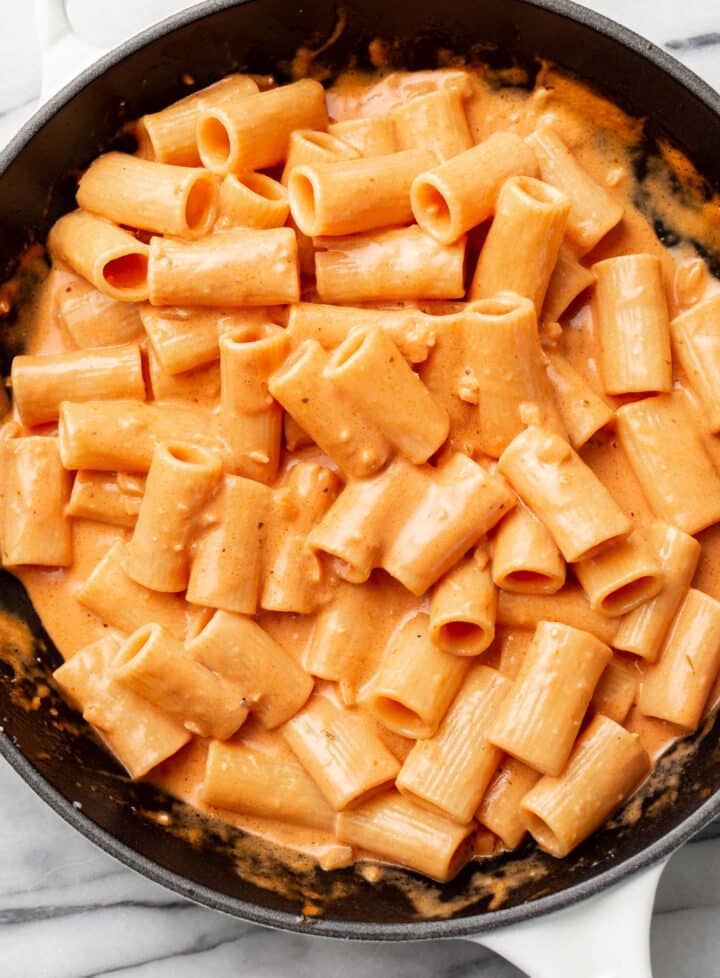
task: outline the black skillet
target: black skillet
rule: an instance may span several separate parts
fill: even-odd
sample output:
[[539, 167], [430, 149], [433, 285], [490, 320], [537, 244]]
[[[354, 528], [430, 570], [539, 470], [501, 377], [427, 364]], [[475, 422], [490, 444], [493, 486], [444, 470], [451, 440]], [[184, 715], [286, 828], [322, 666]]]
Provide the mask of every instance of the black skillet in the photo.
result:
[[[33, 690], [0, 662], [0, 751], [37, 793], [75, 828], [133, 869], [195, 901], [259, 923], [306, 933], [357, 939], [391, 940], [475, 936], [566, 908], [663, 859], [720, 812], [720, 727], [697, 737], [696, 749], [666, 758], [660, 769], [671, 779], [656, 778], [644, 795], [642, 819], [632, 822], [617, 820], [559, 863], [526, 849], [465, 870], [443, 888], [397, 870], [375, 885], [352, 869], [324, 873], [281, 866], [265, 848], [195, 817], [145, 784], [132, 784], [54, 692], [35, 710], [28, 710], [24, 693]], [[188, 74], [201, 87], [236, 69], [283, 75], [299, 46], [318, 46], [333, 33], [338, 13], [332, 0], [248, 0], [209, 0], [156, 26], [105, 56], [43, 107], [0, 157], [0, 281], [13, 271], [15, 257], [28, 242], [43, 239], [52, 221], [73, 206], [74, 174], [114, 140], [123, 123], [186, 94]], [[355, 57], [365, 65], [368, 41], [379, 35], [392, 41], [392, 60], [401, 68], [435, 67], [439, 49], [468, 53], [479, 50], [494, 65], [521, 64], [534, 76], [538, 54], [576, 72], [633, 114], [648, 116], [647, 137], [636, 159], [639, 172], [656, 149], [656, 138], [667, 135], [684, 150], [711, 183], [719, 186], [720, 96], [652, 44], [594, 13], [563, 0], [416, 0], [391, 4], [384, 0], [342, 0], [348, 24], [321, 60], [335, 71]], [[22, 618], [36, 635], [40, 668], [48, 672], [60, 661], [20, 585], [4, 572], [0, 577], [0, 607]], [[2, 330], [2, 351], [6, 369], [17, 331]], [[498, 880], [507, 885], [505, 898], [490, 905]], [[153, 815], [170, 809], [172, 825], [164, 828]], [[422, 912], [413, 894], [427, 898]], [[708, 255], [717, 269], [720, 255]]]

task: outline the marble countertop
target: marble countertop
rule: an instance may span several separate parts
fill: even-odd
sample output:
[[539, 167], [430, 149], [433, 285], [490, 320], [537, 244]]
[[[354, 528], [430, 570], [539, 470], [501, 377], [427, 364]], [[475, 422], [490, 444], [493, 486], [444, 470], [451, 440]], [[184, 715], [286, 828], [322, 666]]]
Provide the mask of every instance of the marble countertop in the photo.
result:
[[[485, 949], [465, 941], [394, 945], [347, 944], [273, 932], [193, 905], [128, 870], [88, 842], [48, 809], [7, 765], [0, 760], [0, 978], [215, 978], [241, 974], [245, 978], [284, 978], [292, 971], [294, 978], [388, 978], [518, 978], [522, 973]], [[652, 926], [652, 955], [655, 978], [719, 978], [720, 959], [720, 821], [673, 856], [660, 884]], [[591, 6], [646, 36], [672, 53], [720, 90], [720, 3], [711, 0], [595, 0]], [[0, 148], [38, 105], [41, 77], [40, 48], [33, 29], [32, 4], [19, 0], [3, 0], [3, 30], [0, 34]], [[87, 44], [108, 47], [158, 19], [191, 4], [176, 0], [66, 0], [66, 7], [76, 30]]]

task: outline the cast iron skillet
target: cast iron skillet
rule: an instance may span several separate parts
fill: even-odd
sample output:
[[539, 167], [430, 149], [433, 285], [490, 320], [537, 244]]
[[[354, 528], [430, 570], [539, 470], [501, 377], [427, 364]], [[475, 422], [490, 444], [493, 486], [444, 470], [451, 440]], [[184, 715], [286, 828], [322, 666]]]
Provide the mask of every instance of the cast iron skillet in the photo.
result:
[[[397, 940], [471, 935], [567, 906], [668, 855], [720, 811], [720, 726], [698, 738], [697, 750], [681, 763], [671, 756], [662, 763], [672, 782], [647, 790], [640, 821], [604, 828], [563, 862], [537, 856], [538, 876], [513, 889], [500, 909], [490, 910], [485, 873], [512, 879], [513, 867], [527, 858], [531, 850], [495, 859], [489, 867], [468, 867], [445, 888], [415, 880], [435, 898], [435, 911], [423, 919], [403, 894], [413, 874], [396, 871], [383, 884], [371, 885], [353, 870], [305, 873], [277, 867], [263, 848], [210, 825], [191, 833], [192, 817], [148, 786], [131, 783], [54, 691], [35, 711], [26, 708], [24, 683], [0, 664], [0, 750], [35, 791], [74, 827], [132, 868], [197, 902], [264, 924], [338, 937]], [[334, 0], [256, 0], [236, 5], [230, 0], [210, 0], [151, 29], [102, 59], [45, 106], [16, 138], [0, 160], [0, 270], [11, 271], [14, 257], [30, 239], [42, 240], [51, 222], [73, 206], [74, 172], [112, 143], [123, 122], [158, 108], [187, 92], [185, 75], [201, 86], [234, 69], [280, 73], [300, 46], [324, 41], [337, 23]], [[342, 0], [348, 19], [345, 31], [322, 59], [335, 69], [367, 51], [367, 42], [378, 35], [394, 40], [393, 56], [403, 67], [434, 67], [439, 47], [464, 52], [479, 42], [494, 62], [519, 61], [533, 73], [539, 54], [575, 71], [633, 113], [652, 117], [638, 167], [653, 150], [655, 136], [666, 134], [679, 144], [711, 182], [719, 180], [713, 147], [720, 144], [720, 96], [650, 43], [593, 13], [562, 0], [415, 0], [411, 3], [389, 3], [385, 0]], [[4, 573], [0, 579], [0, 608], [18, 615], [35, 633], [41, 669], [49, 671], [60, 661], [19, 583]], [[172, 826], [165, 829], [151, 816], [171, 808]], [[324, 912], [312, 921], [300, 913], [307, 902]], [[1, 349], [6, 361], [13, 352], [5, 329]], [[273, 890], [249, 881], [273, 878], [279, 883]], [[447, 919], [449, 900], [460, 907]], [[235, 870], [239, 851], [245, 878]]]

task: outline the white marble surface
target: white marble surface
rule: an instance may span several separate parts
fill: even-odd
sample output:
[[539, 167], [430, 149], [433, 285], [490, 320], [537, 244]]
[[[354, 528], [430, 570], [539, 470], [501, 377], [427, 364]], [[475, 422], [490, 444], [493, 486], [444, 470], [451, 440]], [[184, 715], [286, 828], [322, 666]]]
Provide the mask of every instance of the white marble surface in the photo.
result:
[[[232, 974], [252, 978], [329, 978], [341, 974], [346, 978], [518, 978], [521, 973], [489, 952], [468, 942], [456, 941], [417, 945], [349, 945], [268, 931], [195, 906], [128, 871], [72, 830], [41, 802], [10, 768], [0, 761], [0, 978], [226, 978]], [[652, 928], [652, 950], [655, 978], [719, 978], [720, 967], [720, 822], [673, 857], [660, 884]], [[720, 89], [720, 2], [714, 0], [595, 0], [594, 7], [670, 50], [714, 86]], [[26, 0], [0, 0], [0, 148], [37, 106], [41, 72], [40, 48], [33, 29], [32, 4]], [[76, 30], [89, 45], [109, 46], [159, 18], [190, 4], [175, 0], [68, 0], [67, 8]]]

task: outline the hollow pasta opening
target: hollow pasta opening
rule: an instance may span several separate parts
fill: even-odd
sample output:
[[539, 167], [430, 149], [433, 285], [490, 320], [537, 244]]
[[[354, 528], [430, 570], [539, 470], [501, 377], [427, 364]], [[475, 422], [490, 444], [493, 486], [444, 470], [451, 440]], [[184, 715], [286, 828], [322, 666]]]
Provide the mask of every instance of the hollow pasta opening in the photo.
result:
[[275, 180], [263, 174], [253, 173], [244, 175], [242, 178], [235, 178], [254, 194], [272, 202], [285, 202], [286, 198], [286, 192], [284, 187]]
[[615, 616], [623, 613], [644, 599], [646, 594], [655, 585], [656, 579], [653, 575], [646, 575], [621, 587], [607, 595], [602, 601], [601, 609], [604, 614], [611, 616]]
[[483, 643], [486, 637], [486, 631], [482, 626], [474, 622], [469, 621], [455, 620], [442, 625], [439, 630], [439, 638], [438, 643], [441, 648], [447, 650], [473, 650]]
[[346, 147], [342, 140], [328, 133], [316, 131], [308, 131], [302, 133], [300, 140], [324, 150], [333, 155], [339, 155]]
[[289, 195], [292, 205], [293, 215], [301, 231], [310, 235], [316, 233], [315, 223], [317, 218], [316, 209], [316, 189], [310, 177], [304, 173], [294, 170], [291, 175], [289, 186]]
[[547, 575], [537, 571], [527, 570], [517, 570], [509, 573], [503, 578], [502, 585], [506, 590], [514, 590], [518, 592], [542, 592], [551, 587], [556, 586], [555, 580]]
[[424, 223], [433, 230], [445, 234], [449, 231], [452, 218], [451, 211], [443, 194], [431, 183], [419, 180], [414, 189], [415, 206], [422, 211]]
[[148, 261], [147, 256], [141, 253], [130, 253], [108, 261], [103, 270], [103, 277], [108, 284], [114, 288], [124, 290], [132, 290], [142, 287], [147, 281]]
[[554, 206], [563, 200], [564, 196], [558, 190], [543, 182], [531, 177], [516, 177], [515, 184], [522, 194], [529, 198], [532, 201], [544, 205], [550, 205]]
[[216, 195], [215, 182], [211, 176], [203, 176], [196, 180], [188, 193], [185, 205], [185, 217], [188, 228], [193, 231], [200, 232], [208, 229], [214, 218], [215, 214]]
[[184, 465], [205, 468], [210, 464], [211, 466], [215, 464], [215, 456], [204, 449], [189, 443], [179, 442], [174, 443], [167, 443], [165, 447], [167, 452], [171, 458]]
[[569, 852], [572, 847], [561, 840], [544, 819], [534, 813], [522, 808], [521, 812], [529, 830], [541, 847], [555, 857], [562, 858]]
[[513, 294], [508, 293], [503, 295], [498, 295], [491, 298], [477, 300], [469, 304], [469, 308], [487, 317], [491, 317], [502, 318], [514, 313], [529, 301]]
[[394, 731], [403, 735], [415, 737], [429, 732], [426, 723], [417, 713], [394, 698], [380, 695], [374, 699], [374, 708], [383, 723]]
[[347, 365], [361, 350], [367, 338], [367, 334], [366, 330], [356, 329], [349, 334], [340, 346], [336, 350], [333, 356], [334, 366], [337, 368]]
[[229, 133], [222, 121], [213, 116], [207, 116], [200, 121], [197, 134], [198, 146], [203, 162], [210, 166], [221, 167], [227, 165], [231, 152], [231, 142]]
[[117, 671], [129, 665], [142, 651], [151, 637], [157, 626], [152, 624], [148, 624], [138, 629], [125, 643], [118, 652], [114, 660], [113, 665], [114, 670]]

